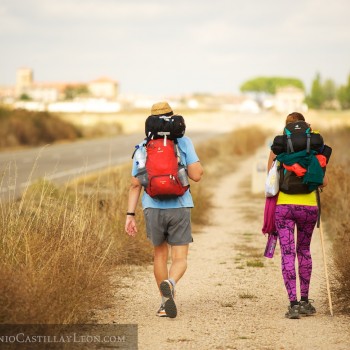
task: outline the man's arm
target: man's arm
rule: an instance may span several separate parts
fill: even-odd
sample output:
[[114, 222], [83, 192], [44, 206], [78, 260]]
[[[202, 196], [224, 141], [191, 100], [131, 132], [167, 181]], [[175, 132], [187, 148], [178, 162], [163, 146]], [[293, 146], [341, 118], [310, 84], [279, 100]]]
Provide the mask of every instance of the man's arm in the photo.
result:
[[[141, 191], [142, 187], [137, 178], [133, 177], [132, 177], [129, 191], [128, 206], [127, 212], [130, 213], [135, 213], [136, 208]], [[135, 216], [129, 215], [127, 215], [126, 220], [125, 226], [125, 230], [127, 234], [133, 237], [135, 237], [137, 230]]]
[[190, 179], [196, 182], [198, 182], [200, 181], [203, 174], [204, 172], [201, 164], [199, 161], [188, 165], [187, 168], [188, 175]]

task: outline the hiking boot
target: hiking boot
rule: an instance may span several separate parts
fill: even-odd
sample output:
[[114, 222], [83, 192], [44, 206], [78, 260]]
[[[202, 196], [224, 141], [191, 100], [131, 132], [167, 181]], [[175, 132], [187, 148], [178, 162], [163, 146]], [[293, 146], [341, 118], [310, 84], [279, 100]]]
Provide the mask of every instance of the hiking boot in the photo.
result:
[[289, 306], [288, 308], [288, 312], [285, 315], [286, 318], [293, 319], [298, 319], [300, 318], [300, 314], [299, 312], [300, 306], [298, 305], [294, 305], [293, 307]]
[[304, 301], [300, 301], [299, 303], [300, 307], [299, 313], [303, 316], [308, 316], [316, 313], [316, 311], [315, 307], [311, 304], [310, 300], [313, 302], [315, 301], [311, 300], [311, 298], [308, 302]]
[[164, 304], [161, 304], [159, 309], [158, 310], [156, 314], [156, 316], [161, 317], [167, 317], [167, 313], [166, 315]]
[[164, 307], [166, 315], [167, 316], [171, 318], [175, 318], [177, 315], [177, 310], [174, 299], [174, 289], [172, 284], [169, 280], [165, 280], [161, 282], [160, 286], [160, 290], [162, 294], [162, 296], [167, 299], [166, 300], [164, 304]]

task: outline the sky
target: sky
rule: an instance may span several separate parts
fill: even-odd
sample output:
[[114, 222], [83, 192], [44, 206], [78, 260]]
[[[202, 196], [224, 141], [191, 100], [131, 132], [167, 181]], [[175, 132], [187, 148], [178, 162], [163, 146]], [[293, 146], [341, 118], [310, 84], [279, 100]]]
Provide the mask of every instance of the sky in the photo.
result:
[[350, 0], [263, 0], [152, 0], [0, 0], [0, 85], [14, 85], [16, 68], [29, 67], [34, 70], [34, 80], [39, 81], [87, 82], [106, 75], [120, 83], [120, 92], [125, 94], [168, 95], [191, 93], [237, 93], [241, 84], [246, 80], [259, 76], [273, 76], [294, 77], [302, 80], [308, 90], [317, 72], [321, 74], [323, 80], [330, 78], [338, 84], [345, 84], [350, 73]]

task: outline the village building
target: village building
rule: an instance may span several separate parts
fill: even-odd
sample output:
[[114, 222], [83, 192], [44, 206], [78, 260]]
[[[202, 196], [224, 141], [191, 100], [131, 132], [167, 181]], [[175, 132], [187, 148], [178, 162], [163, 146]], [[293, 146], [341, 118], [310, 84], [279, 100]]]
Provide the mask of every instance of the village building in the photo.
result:
[[305, 112], [307, 110], [307, 106], [304, 101], [305, 101], [305, 94], [303, 90], [299, 88], [292, 86], [282, 87], [277, 89], [273, 100], [274, 107], [277, 112], [285, 113], [289, 113], [295, 111]]
[[17, 100], [29, 100], [44, 103], [51, 103], [66, 100], [73, 100], [76, 98], [103, 99], [107, 101], [116, 101], [118, 96], [118, 82], [110, 78], [104, 77], [88, 82], [38, 82], [34, 80], [34, 74], [32, 68], [22, 67], [17, 70], [16, 75], [16, 82], [14, 87], [0, 87], [0, 99], [4, 101], [6, 99], [14, 101]]

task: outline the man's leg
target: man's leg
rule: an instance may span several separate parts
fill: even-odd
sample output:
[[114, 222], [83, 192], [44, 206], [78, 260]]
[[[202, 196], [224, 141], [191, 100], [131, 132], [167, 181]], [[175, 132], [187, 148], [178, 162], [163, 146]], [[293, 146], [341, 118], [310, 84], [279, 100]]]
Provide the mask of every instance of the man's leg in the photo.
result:
[[169, 278], [173, 279], [176, 283], [177, 283], [184, 274], [187, 268], [187, 258], [189, 245], [188, 244], [186, 245], [172, 246], [171, 250], [171, 254], [172, 260], [169, 272]]
[[157, 312], [157, 316], [162, 317], [168, 316], [165, 310], [165, 304], [167, 300], [164, 296], [160, 288], [161, 282], [168, 279], [168, 270], [167, 266], [168, 254], [168, 245], [166, 241], [159, 245], [154, 247], [154, 274], [159, 290], [162, 299], [160, 308]]
[[193, 241], [191, 231], [190, 208], [175, 208], [173, 209], [169, 209], [165, 211], [167, 221], [168, 242], [171, 246], [171, 255], [172, 259], [169, 271], [169, 278], [162, 281], [160, 285], [160, 290], [163, 296], [166, 300], [164, 304], [166, 315], [171, 318], [176, 317], [177, 313], [176, 305], [174, 300], [175, 284], [182, 277], [186, 270], [187, 266], [187, 256], [189, 243]]
[[164, 241], [161, 245], [157, 246], [154, 246], [154, 274], [158, 287], [163, 280], [168, 279], [168, 270], [167, 266], [168, 254], [168, 245], [166, 241]]
[[183, 275], [185, 273], [187, 266], [187, 262], [188, 244], [179, 246], [173, 245], [171, 251], [172, 260], [169, 272], [169, 279], [164, 279], [159, 286], [162, 296], [165, 300], [164, 305], [164, 309], [165, 313], [168, 317], [172, 318], [176, 317], [177, 313], [177, 308], [174, 300], [175, 292], [175, 285]]

